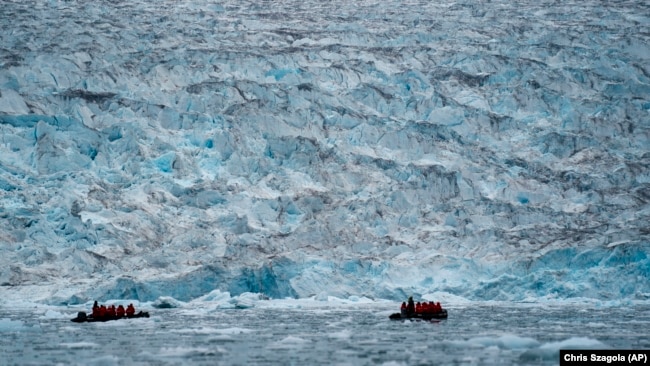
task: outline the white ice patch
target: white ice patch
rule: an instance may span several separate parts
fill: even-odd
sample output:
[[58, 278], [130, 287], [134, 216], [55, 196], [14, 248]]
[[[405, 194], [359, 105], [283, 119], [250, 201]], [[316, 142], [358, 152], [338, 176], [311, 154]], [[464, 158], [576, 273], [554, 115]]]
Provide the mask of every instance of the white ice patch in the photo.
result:
[[0, 332], [14, 332], [21, 331], [29, 329], [29, 327], [25, 326], [25, 322], [18, 320], [12, 320], [8, 318], [2, 318], [4, 319], [0, 319]]
[[429, 293], [422, 295], [422, 299], [429, 301], [440, 302], [443, 307], [450, 305], [466, 305], [472, 303], [472, 301], [461, 296], [458, 296], [450, 293], [444, 292], [432, 292], [434, 293]]
[[218, 347], [214, 348], [194, 347], [166, 347], [159, 350], [159, 356], [166, 357], [174, 357], [203, 356], [207, 356], [219, 354], [224, 352], [224, 350]]
[[230, 303], [236, 307], [234, 308], [243, 309], [255, 307], [257, 303], [261, 300], [261, 294], [257, 293], [248, 293], [248, 292], [240, 295], [231, 299]]
[[172, 332], [182, 334], [223, 334], [221, 329], [214, 328], [208, 327], [199, 327], [201, 328], [181, 329], [177, 329], [172, 331]]
[[345, 340], [346, 339], [350, 339], [350, 338], [352, 335], [352, 331], [351, 331], [347, 329], [343, 329], [343, 330], [336, 332], [329, 333], [328, 335], [330, 338], [341, 339]]
[[573, 337], [562, 341], [545, 343], [538, 348], [542, 349], [549, 350], [572, 349], [606, 349], [610, 347], [603, 343], [595, 339], [584, 337]]
[[96, 343], [90, 342], [72, 342], [68, 343], [61, 343], [60, 345], [63, 347], [73, 349], [82, 349], [95, 348], [100, 346]]
[[48, 309], [43, 315], [38, 318], [43, 319], [59, 319], [68, 318], [69, 316], [60, 312], [54, 310]]
[[496, 346], [501, 349], [527, 349], [539, 346], [540, 343], [536, 340], [532, 338], [528, 337], [523, 337], [512, 334], [506, 334], [495, 338], [491, 337], [481, 337], [473, 338], [468, 341], [471, 343], [479, 343], [485, 346]]
[[269, 345], [268, 348], [273, 349], [281, 349], [302, 348], [307, 346], [312, 342], [308, 340], [294, 336], [288, 336], [280, 340]]
[[110, 355], [107, 355], [91, 359], [87, 361], [88, 366], [89, 365], [106, 366], [113, 366], [113, 365], [117, 366], [123, 364], [123, 362], [118, 356]]
[[461, 341], [455, 340], [446, 341], [450, 346], [464, 348], [486, 348], [509, 349], [528, 349], [537, 347], [541, 344], [537, 340], [527, 337], [523, 337], [512, 334], [506, 334], [499, 336], [484, 336], [476, 337]]
[[214, 331], [219, 334], [226, 335], [231, 335], [244, 334], [254, 332], [254, 330], [245, 328], [233, 327], [229, 328], [217, 329]]
[[224, 302], [228, 302], [231, 298], [231, 296], [229, 292], [223, 292], [220, 290], [213, 290], [213, 291], [196, 299], [196, 301], [211, 302], [217, 302], [219, 303]]
[[530, 349], [524, 352], [519, 358], [523, 361], [530, 361], [543, 359], [544, 360], [549, 360], [558, 359], [560, 349], [607, 349], [612, 348], [607, 345], [595, 339], [584, 337], [573, 337], [562, 341], [552, 342], [543, 344], [537, 348]]

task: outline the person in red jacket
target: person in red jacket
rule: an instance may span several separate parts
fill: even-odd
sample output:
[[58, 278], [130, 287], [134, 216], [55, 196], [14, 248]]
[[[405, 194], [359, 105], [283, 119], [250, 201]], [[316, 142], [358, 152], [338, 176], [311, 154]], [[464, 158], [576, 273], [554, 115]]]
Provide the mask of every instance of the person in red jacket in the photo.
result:
[[111, 305], [108, 309], [108, 315], [112, 317], [116, 317], [116, 309], [115, 305]]
[[131, 316], [135, 315], [135, 309], [132, 303], [127, 306], [126, 313], [127, 317], [131, 317]]
[[116, 316], [119, 318], [121, 318], [125, 316], [125, 308], [120, 304], [117, 308], [116, 312]]
[[107, 315], [107, 307], [106, 309], [105, 305], [101, 305], [98, 310], [98, 314], [101, 319]]
[[417, 314], [421, 314], [422, 312], [422, 304], [419, 302], [417, 302], [415, 308], [415, 313]]
[[400, 310], [400, 311], [402, 315], [406, 315], [407, 313], [407, 307], [406, 302], [402, 302], [402, 304]]

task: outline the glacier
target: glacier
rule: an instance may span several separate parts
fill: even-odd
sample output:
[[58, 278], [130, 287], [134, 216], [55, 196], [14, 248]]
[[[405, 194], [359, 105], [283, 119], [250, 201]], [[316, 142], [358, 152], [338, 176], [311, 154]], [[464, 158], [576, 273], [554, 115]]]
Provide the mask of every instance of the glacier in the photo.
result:
[[152, 1], [6, 0], [0, 14], [0, 280], [4, 301], [29, 300], [51, 304], [83, 304], [93, 299], [192, 300], [220, 290], [235, 296], [254, 292], [271, 298], [358, 297], [401, 300], [410, 295], [440, 294], [472, 300], [531, 301], [584, 298], [611, 301], [650, 300], [650, 6], [644, 1], [447, 1], [256, 1], [210, 0]]

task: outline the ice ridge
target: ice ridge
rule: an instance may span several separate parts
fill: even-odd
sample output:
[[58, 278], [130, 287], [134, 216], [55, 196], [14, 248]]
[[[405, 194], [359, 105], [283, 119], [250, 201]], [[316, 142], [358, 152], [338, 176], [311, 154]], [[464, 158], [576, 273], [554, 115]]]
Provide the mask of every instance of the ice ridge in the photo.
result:
[[129, 298], [149, 301], [167, 295], [186, 302], [216, 289], [232, 293], [257, 292], [276, 298], [323, 294], [394, 299], [440, 291], [472, 299], [520, 300], [542, 298], [648, 299], [650, 295], [650, 219], [650, 49], [648, 9], [643, 2], [564, 1], [418, 2], [276, 1], [272, 5], [231, 1], [5, 1], [0, 16], [0, 268], [0, 286], [26, 297], [22, 289], [43, 286], [34, 299], [58, 303], [84, 302], [94, 298]]

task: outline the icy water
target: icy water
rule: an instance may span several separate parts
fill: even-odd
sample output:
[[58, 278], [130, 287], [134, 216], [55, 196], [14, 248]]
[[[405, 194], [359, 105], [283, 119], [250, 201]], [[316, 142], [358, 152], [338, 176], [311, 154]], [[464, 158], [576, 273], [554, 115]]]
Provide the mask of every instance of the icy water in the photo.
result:
[[450, 318], [439, 322], [389, 321], [388, 316], [394, 307], [360, 304], [354, 307], [320, 308], [258, 308], [239, 310], [153, 309], [151, 318], [100, 323], [74, 324], [67, 319], [75, 313], [67, 309], [55, 317], [33, 312], [0, 310], [0, 363], [4, 365], [216, 365], [255, 365], [266, 364], [299, 365], [329, 364], [346, 365], [418, 365], [443, 364], [517, 365], [524, 364], [552, 365], [558, 363], [558, 349], [563, 348], [623, 348], [650, 349], [650, 306], [615, 308], [524, 306], [474, 306], [450, 308]]

